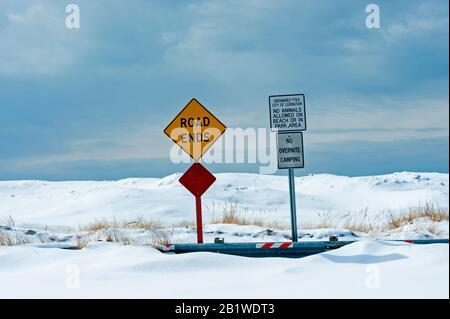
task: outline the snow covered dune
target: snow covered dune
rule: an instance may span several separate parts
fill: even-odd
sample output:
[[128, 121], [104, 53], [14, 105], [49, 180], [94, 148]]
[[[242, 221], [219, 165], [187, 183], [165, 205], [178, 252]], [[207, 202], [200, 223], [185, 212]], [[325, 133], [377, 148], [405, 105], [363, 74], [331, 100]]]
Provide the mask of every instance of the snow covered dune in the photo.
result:
[[[131, 219], [140, 216], [151, 219], [156, 219], [168, 224], [194, 220], [195, 206], [193, 196], [177, 182], [181, 174], [174, 174], [163, 178], [127, 179], [116, 181], [49, 182], [43, 181], [0, 181], [0, 218], [11, 216], [19, 223], [31, 223], [45, 225], [70, 225], [75, 226], [103, 218]], [[356, 213], [365, 208], [373, 215], [387, 209], [402, 210], [428, 202], [432, 202], [448, 208], [449, 174], [433, 173], [416, 173], [404, 172], [386, 175], [361, 177], [349, 177], [324, 174], [299, 177], [296, 181], [299, 224], [317, 221], [318, 213], [328, 212], [334, 216], [346, 213]], [[266, 219], [288, 224], [289, 219], [288, 177], [251, 174], [223, 173], [216, 175], [217, 181], [204, 196], [204, 211], [206, 222], [211, 214], [221, 214], [224, 205], [235, 202], [242, 208], [257, 214]]]

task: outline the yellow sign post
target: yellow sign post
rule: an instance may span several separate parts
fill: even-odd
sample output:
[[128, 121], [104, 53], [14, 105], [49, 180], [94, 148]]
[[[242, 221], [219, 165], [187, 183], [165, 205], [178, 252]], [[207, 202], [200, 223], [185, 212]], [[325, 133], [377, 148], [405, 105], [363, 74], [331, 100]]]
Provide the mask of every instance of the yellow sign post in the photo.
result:
[[194, 97], [181, 111], [164, 130], [164, 133], [170, 138], [192, 157], [195, 161], [199, 160], [221, 135], [225, 132], [226, 128], [224, 124], [222, 123], [198, 101]]

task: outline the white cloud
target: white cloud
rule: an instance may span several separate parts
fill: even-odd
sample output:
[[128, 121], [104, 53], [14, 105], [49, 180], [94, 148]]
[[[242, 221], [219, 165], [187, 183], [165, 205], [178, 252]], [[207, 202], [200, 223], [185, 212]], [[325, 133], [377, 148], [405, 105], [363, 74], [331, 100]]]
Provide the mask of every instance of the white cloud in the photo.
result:
[[408, 11], [409, 7], [405, 5], [405, 10], [402, 15], [397, 15], [395, 20], [391, 21], [386, 27], [381, 29], [386, 41], [393, 42], [398, 41], [406, 37], [423, 37], [428, 34], [432, 34], [436, 32], [448, 31], [449, 25], [449, 16], [442, 13], [442, 3], [436, 2], [438, 3], [428, 2], [430, 3], [423, 2], [416, 6], [412, 5], [412, 10]]
[[311, 129], [308, 133], [308, 141], [312, 143], [326, 143], [342, 141], [371, 141], [375, 142], [425, 138], [444, 137], [449, 135], [449, 100], [426, 100], [385, 102], [373, 101], [371, 105], [363, 105], [359, 108], [354, 106], [350, 107], [335, 107], [328, 111], [319, 113], [309, 112], [308, 125]]
[[[220, 95], [211, 98], [227, 117], [224, 121], [229, 127], [268, 126], [268, 107], [265, 95], [275, 93], [290, 93], [283, 90], [303, 90], [303, 85], [308, 85], [327, 100], [327, 105], [310, 104], [308, 99], [308, 131], [305, 138], [308, 143], [328, 143], [353, 140], [382, 141], [448, 136], [448, 93], [446, 99], [431, 101], [371, 101], [369, 97], [359, 96], [363, 101], [360, 107], [346, 107], [344, 102], [333, 96], [340, 94], [357, 95], [358, 81], [373, 78], [389, 81], [386, 71], [390, 57], [383, 51], [386, 43], [417, 32], [425, 33], [448, 28], [448, 16], [435, 21], [436, 11], [427, 7], [412, 14], [396, 14], [402, 19], [389, 23], [382, 19], [381, 38], [368, 38], [368, 33], [348, 32], [354, 25], [345, 20], [334, 21], [335, 15], [320, 16], [321, 6], [312, 1], [306, 4], [313, 12], [299, 18], [298, 30], [290, 30], [289, 24], [297, 21], [291, 20], [284, 24], [270, 24], [271, 19], [283, 20], [284, 14], [292, 17], [290, 9], [297, 6], [297, 2], [259, 1], [221, 1], [195, 2], [185, 6], [176, 6], [168, 24], [156, 25], [163, 54], [162, 63], [154, 68], [139, 64], [134, 65], [107, 63], [101, 69], [103, 73], [114, 75], [127, 69], [131, 78], [136, 74], [173, 73], [169, 76], [191, 78], [195, 81], [210, 81], [224, 85], [227, 94], [237, 97], [235, 101], [223, 101]], [[16, 10], [5, 13], [6, 23], [0, 30], [0, 75], [41, 74], [57, 74], [78, 63], [84, 56], [92, 43], [82, 24], [81, 30], [69, 30], [64, 27], [65, 12], [47, 4], [31, 5], [25, 10]], [[102, 128], [104, 132], [90, 138], [80, 138], [66, 141], [65, 151], [40, 157], [31, 157], [18, 161], [18, 165], [38, 165], [58, 162], [150, 159], [168, 155], [172, 144], [162, 133], [162, 127], [141, 124], [128, 127], [126, 131], [118, 131], [112, 122], [112, 128]], [[114, 23], [115, 16], [92, 10], [91, 20], [101, 16], [103, 28]], [[271, 47], [271, 41], [277, 38], [296, 43], [284, 50], [282, 41], [278, 41], [279, 47]], [[285, 34], [266, 29], [267, 25], [278, 26]], [[110, 40], [112, 50], [120, 45], [112, 36]], [[143, 33], [136, 35], [136, 41], [146, 41]], [[151, 21], [152, 10], [147, 10], [146, 21]], [[175, 90], [173, 83], [166, 82], [169, 91]], [[352, 82], [345, 87], [339, 86], [345, 81]], [[119, 38], [127, 38], [127, 29]], [[256, 102], [249, 95], [262, 98]], [[201, 92], [205, 88], [199, 85], [196, 90]], [[142, 21], [136, 20], [136, 25], [140, 27]], [[141, 26], [150, 29], [153, 24]], [[322, 20], [314, 24], [315, 17]], [[313, 38], [319, 34], [325, 38]], [[118, 20], [126, 21], [127, 16]]]
[[279, 69], [288, 68], [286, 57], [279, 53], [267, 49], [267, 43], [260, 43], [265, 36], [264, 21], [270, 18], [272, 13], [269, 9], [275, 6], [276, 2], [260, 1], [205, 1], [191, 4], [186, 7], [185, 14], [189, 16], [190, 23], [185, 30], [180, 31], [176, 34], [166, 31], [162, 32], [162, 39], [166, 45], [164, 56], [167, 67], [177, 72], [191, 73], [227, 84], [258, 82], [274, 82], [279, 76]]
[[124, 131], [119, 129], [108, 131], [104, 131], [98, 135], [82, 139], [68, 140], [65, 145], [66, 151], [42, 156], [31, 156], [15, 162], [15, 166], [28, 166], [45, 165], [53, 163], [84, 161], [110, 161], [133, 160], [154, 159], [161, 158], [163, 154], [169, 154], [170, 142], [159, 127], [146, 126], [145, 125], [128, 128]]
[[[350, 106], [333, 107], [324, 112], [313, 109], [308, 110], [308, 129], [305, 133], [305, 141], [310, 145], [328, 143], [356, 141], [380, 142], [441, 137], [449, 137], [449, 117], [448, 100], [440, 100], [426, 101], [415, 101], [392, 102], [392, 108], [388, 108], [391, 104], [386, 102], [383, 108], [375, 106], [361, 105], [360, 110], [356, 105]], [[116, 128], [105, 131], [94, 137], [68, 141], [66, 145], [67, 152], [30, 157], [14, 161], [15, 167], [47, 165], [57, 163], [84, 161], [116, 161], [160, 159], [168, 156], [173, 143], [162, 133], [162, 128], [141, 123], [125, 130]], [[265, 120], [262, 126], [267, 128], [264, 123], [268, 124], [268, 117], [266, 113], [260, 112], [254, 114], [255, 118]], [[227, 122], [229, 127], [238, 127], [239, 121], [230, 117]], [[246, 153], [247, 149], [238, 149], [234, 152]], [[406, 107], [401, 108], [395, 107], [401, 104]]]
[[63, 5], [60, 10], [44, 1], [38, 4], [34, 3], [26, 8], [17, 8], [12, 12], [5, 12], [6, 19], [5, 26], [0, 29], [0, 75], [42, 75], [58, 73], [75, 64], [80, 58], [83, 55], [86, 43], [82, 41], [81, 30], [72, 30], [66, 29], [64, 23], [66, 16]]

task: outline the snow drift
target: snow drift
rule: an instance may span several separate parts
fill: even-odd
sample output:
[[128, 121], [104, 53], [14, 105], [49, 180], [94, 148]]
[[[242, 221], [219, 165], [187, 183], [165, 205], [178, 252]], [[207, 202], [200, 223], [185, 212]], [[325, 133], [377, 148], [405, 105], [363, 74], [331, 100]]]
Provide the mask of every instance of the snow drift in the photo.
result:
[[[0, 217], [12, 216], [19, 223], [33, 223], [43, 225], [71, 225], [75, 226], [91, 222], [96, 219], [106, 218], [129, 219], [139, 216], [152, 219], [156, 219], [168, 224], [195, 220], [195, 205], [193, 196], [179, 184], [178, 180], [181, 174], [174, 174], [163, 178], [126, 179], [117, 181], [48, 182], [44, 181], [0, 181]], [[334, 216], [350, 213], [354, 214], [367, 207], [369, 215], [374, 215], [388, 209], [401, 211], [428, 202], [436, 203], [444, 207], [448, 207], [449, 174], [433, 173], [416, 173], [404, 172], [380, 176], [350, 177], [321, 174], [296, 178], [296, 186], [299, 224], [317, 222], [318, 213], [327, 212]], [[260, 215], [268, 221], [272, 220], [289, 225], [289, 201], [287, 177], [251, 174], [224, 173], [216, 175], [217, 181], [203, 197], [205, 221], [213, 214], [220, 214], [223, 204], [234, 202], [252, 212]]]

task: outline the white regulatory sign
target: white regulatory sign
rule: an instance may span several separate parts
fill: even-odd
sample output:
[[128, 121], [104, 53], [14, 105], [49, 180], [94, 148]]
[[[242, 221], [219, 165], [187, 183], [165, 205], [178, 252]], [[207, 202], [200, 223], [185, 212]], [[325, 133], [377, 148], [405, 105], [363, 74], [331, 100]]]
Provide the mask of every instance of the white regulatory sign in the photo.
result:
[[292, 95], [279, 95], [269, 96], [270, 122], [270, 126], [272, 130], [281, 132], [286, 131], [301, 131], [306, 130], [305, 98], [304, 94], [296, 94]]
[[277, 143], [278, 165], [278, 169], [295, 168], [304, 168], [304, 160], [303, 137], [302, 132], [284, 132], [277, 134]]

